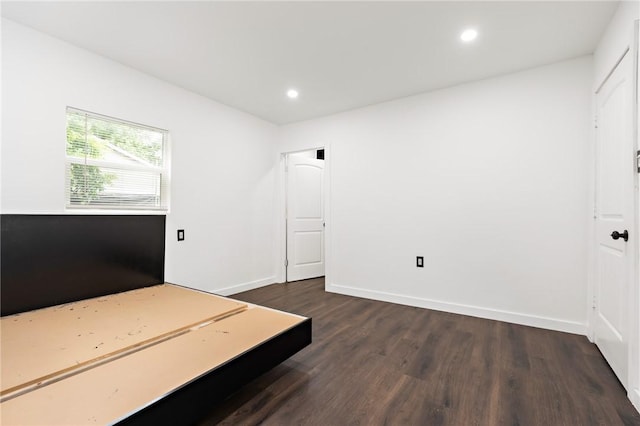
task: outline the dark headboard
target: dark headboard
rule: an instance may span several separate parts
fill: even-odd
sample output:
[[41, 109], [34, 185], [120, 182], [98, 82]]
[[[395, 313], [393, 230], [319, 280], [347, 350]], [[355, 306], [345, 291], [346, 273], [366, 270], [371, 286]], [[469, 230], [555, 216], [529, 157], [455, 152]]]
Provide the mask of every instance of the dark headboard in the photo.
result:
[[2, 316], [83, 299], [164, 283], [165, 225], [165, 215], [0, 215], [1, 226], [0, 253], [0, 311]]

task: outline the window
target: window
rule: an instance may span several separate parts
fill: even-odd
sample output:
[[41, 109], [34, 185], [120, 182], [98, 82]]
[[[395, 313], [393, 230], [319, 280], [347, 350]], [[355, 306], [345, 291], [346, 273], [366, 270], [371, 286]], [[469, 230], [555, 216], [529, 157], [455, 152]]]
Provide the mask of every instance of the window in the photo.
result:
[[168, 210], [167, 131], [91, 113], [67, 107], [66, 181], [67, 207], [74, 208]]

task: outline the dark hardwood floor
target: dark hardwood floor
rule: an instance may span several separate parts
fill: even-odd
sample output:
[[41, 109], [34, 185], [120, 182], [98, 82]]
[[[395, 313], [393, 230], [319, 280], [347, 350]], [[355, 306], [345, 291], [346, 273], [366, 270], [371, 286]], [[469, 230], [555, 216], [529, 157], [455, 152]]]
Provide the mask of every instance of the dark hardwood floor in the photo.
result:
[[506, 323], [326, 293], [323, 278], [286, 284], [277, 284], [232, 296], [238, 299], [312, 317], [313, 321], [313, 343], [284, 363], [258, 378], [215, 407], [201, 425], [225, 424], [314, 425], [487, 425], [640, 425], [640, 416], [628, 400], [622, 387], [596, 348], [585, 337]]

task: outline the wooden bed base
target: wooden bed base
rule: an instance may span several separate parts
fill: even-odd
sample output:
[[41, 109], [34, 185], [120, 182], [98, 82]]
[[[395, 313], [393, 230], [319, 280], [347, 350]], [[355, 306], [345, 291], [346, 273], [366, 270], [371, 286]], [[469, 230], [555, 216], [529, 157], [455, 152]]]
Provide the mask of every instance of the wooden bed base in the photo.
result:
[[178, 286], [164, 284], [166, 218], [162, 215], [4, 215], [0, 216], [0, 314], [0, 424], [177, 424], [193, 424], [212, 410], [216, 403], [249, 381], [288, 358], [311, 342], [311, 319], [252, 305]]
[[156, 426], [160, 424], [193, 424], [210, 412], [217, 401], [221, 401], [247, 383], [281, 363], [311, 343], [312, 329], [312, 318], [306, 318], [301, 322], [282, 333], [273, 337], [259, 345], [211, 371], [205, 375], [135, 413], [118, 423], [124, 425], [143, 425]]
[[3, 317], [0, 326], [2, 377], [0, 396], [0, 420], [2, 424], [108, 424], [120, 422], [126, 424], [188, 423], [196, 420], [211, 409], [212, 405], [255, 377], [288, 358], [311, 342], [311, 319], [249, 304], [174, 285], [164, 284]]

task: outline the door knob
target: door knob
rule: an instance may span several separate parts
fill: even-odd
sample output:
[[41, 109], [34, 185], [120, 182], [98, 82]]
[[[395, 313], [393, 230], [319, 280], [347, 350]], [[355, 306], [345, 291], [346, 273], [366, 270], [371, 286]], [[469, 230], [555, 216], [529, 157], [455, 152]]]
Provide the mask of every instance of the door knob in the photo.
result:
[[612, 232], [611, 237], [615, 240], [619, 240], [617, 239], [621, 238], [625, 241], [629, 241], [628, 240], [629, 235], [627, 230], [624, 230], [622, 233], [615, 231]]

